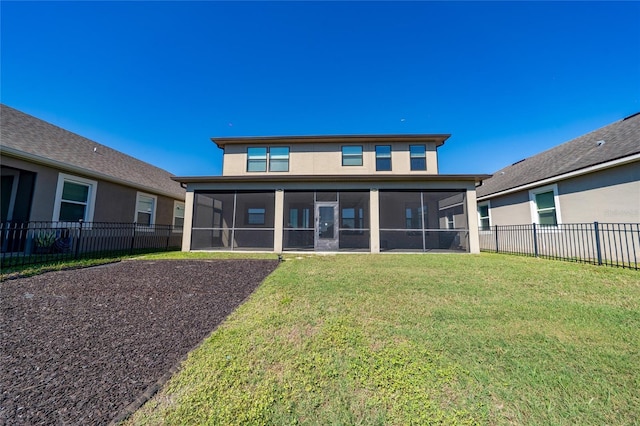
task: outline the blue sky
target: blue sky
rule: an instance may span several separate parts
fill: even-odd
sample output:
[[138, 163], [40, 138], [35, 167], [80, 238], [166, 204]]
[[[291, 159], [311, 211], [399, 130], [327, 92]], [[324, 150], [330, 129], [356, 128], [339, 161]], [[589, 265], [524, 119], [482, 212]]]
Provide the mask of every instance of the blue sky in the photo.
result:
[[507, 165], [640, 111], [640, 2], [135, 2], [1, 2], [1, 49], [0, 100], [6, 104], [183, 176], [221, 174], [221, 152], [209, 139], [215, 136], [418, 133], [449, 133], [453, 136], [439, 149], [440, 173], [491, 173]]

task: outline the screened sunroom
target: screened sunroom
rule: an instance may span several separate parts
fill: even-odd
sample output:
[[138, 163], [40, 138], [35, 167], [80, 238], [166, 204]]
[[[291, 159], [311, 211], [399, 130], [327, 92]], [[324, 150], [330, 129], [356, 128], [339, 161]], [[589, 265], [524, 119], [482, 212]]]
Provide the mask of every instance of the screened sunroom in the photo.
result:
[[251, 190], [194, 190], [193, 203], [189, 250], [237, 250], [289, 252], [305, 251], [388, 252], [470, 251], [470, 229], [467, 189], [443, 190], [385, 188], [380, 183], [376, 189], [368, 185], [352, 188], [334, 190], [325, 186], [320, 190], [307, 190], [296, 188], [287, 188]]

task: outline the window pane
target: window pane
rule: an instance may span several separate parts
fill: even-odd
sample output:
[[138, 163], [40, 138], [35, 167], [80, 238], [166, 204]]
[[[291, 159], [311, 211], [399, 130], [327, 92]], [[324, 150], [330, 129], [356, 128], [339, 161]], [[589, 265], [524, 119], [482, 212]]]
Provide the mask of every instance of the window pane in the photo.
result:
[[557, 225], [555, 210], [550, 210], [552, 211], [539, 212], [539, 224], [545, 226], [553, 226]]
[[376, 161], [376, 170], [379, 171], [391, 171], [391, 159], [389, 158], [377, 158]]
[[342, 150], [343, 155], [362, 155], [362, 146], [344, 146], [343, 145]]
[[391, 146], [389, 145], [385, 145], [381, 146], [376, 146], [376, 157], [379, 158], [390, 158], [391, 156]]
[[548, 192], [536, 194], [536, 204], [538, 210], [550, 208], [555, 208], [554, 199], [554, 194], [552, 190]]
[[251, 147], [247, 149], [247, 171], [252, 172], [266, 172], [267, 154], [267, 147]]
[[411, 145], [410, 148], [410, 156], [411, 158], [424, 157], [426, 156], [426, 149], [424, 145]]
[[182, 218], [176, 217], [174, 221], [174, 227], [179, 228], [183, 228], [184, 224], [184, 218]]
[[265, 221], [265, 216], [266, 210], [263, 208], [249, 208], [247, 214], [248, 220], [248, 224], [263, 225], [264, 225]]
[[153, 198], [140, 195], [138, 198], [137, 210], [141, 212], [145, 212], [150, 213], [153, 211], [153, 206], [154, 200]]
[[151, 214], [146, 212], [140, 212], [140, 210], [137, 214], [137, 224], [142, 225], [151, 225]]
[[363, 162], [362, 155], [362, 150], [363, 150], [362, 146], [342, 146], [342, 166], [362, 166]]
[[488, 205], [483, 205], [478, 207], [480, 217], [483, 218], [489, 217], [488, 216]]
[[63, 187], [62, 198], [63, 200], [81, 202], [86, 204], [88, 197], [89, 186], [87, 185], [75, 183], [73, 182], [65, 181]]
[[483, 230], [489, 230], [490, 228], [489, 218], [481, 218], [480, 223], [480, 229]]
[[411, 158], [410, 163], [411, 161], [411, 170], [426, 170], [426, 160], [423, 158]]
[[265, 147], [251, 147], [247, 149], [248, 158], [251, 159], [256, 160], [260, 159], [262, 160], [266, 160], [267, 156], [267, 148]]
[[69, 221], [76, 222], [80, 220], [84, 220], [86, 206], [82, 204], [68, 203], [63, 201], [60, 206], [60, 210], [59, 221]]
[[289, 155], [289, 148], [287, 147], [274, 147], [270, 148], [270, 158], [273, 159], [288, 159]]
[[184, 204], [177, 204], [174, 210], [174, 216], [177, 218], [184, 218], [184, 214], [185, 208]]
[[346, 228], [353, 229], [356, 227], [355, 224], [355, 209], [353, 208], [343, 208], [341, 211], [341, 228]]
[[287, 172], [289, 169], [289, 161], [288, 159], [282, 160], [278, 160], [271, 158], [270, 161], [270, 171], [277, 172]]

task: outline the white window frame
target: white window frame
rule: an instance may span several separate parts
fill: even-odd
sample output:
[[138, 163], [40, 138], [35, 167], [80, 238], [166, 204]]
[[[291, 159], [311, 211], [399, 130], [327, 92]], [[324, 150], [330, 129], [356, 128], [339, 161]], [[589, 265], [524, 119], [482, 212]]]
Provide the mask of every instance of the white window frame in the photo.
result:
[[[157, 196], [150, 194], [141, 192], [137, 192], [135, 205], [134, 208], [134, 213], [133, 222], [139, 227], [143, 229], [147, 229], [151, 230], [156, 223], [156, 215], [158, 206], [157, 203]], [[137, 224], [138, 208], [138, 203], [141, 196], [148, 197], [153, 199], [153, 208], [150, 221], [150, 225], [143, 225]]]
[[172, 226], [173, 232], [179, 233], [183, 232], [184, 226], [181, 228], [176, 227], [175, 223], [175, 219], [180, 216], [176, 216], [176, 211], [177, 209], [181, 204], [183, 213], [182, 220], [183, 218], [183, 225], [184, 223], [184, 216], [186, 212], [186, 204], [187, 203], [175, 200], [174, 199], [174, 203], [172, 219]]
[[95, 203], [98, 183], [97, 181], [63, 173], [59, 173], [58, 178], [52, 220], [54, 222], [60, 222], [60, 213], [64, 183], [69, 182], [88, 186], [89, 188], [87, 198], [87, 202], [83, 222], [93, 222], [93, 220], [95, 209]]
[[[486, 201], [484, 202], [480, 202], [477, 204], [478, 226], [478, 230], [481, 232], [490, 232], [491, 224], [492, 226], [491, 210], [491, 206], [490, 201]], [[484, 207], [485, 205], [487, 208], [487, 217], [489, 221], [489, 229], [482, 229], [481, 224], [482, 216], [481, 218], [480, 211], [480, 207]]]
[[[529, 200], [532, 222], [539, 226], [539, 217], [537, 205], [536, 200], [536, 195], [539, 194], [549, 192], [553, 192], [554, 196], [554, 200], [556, 219], [557, 225], [562, 224], [557, 184], [540, 187], [529, 190]], [[556, 226], [541, 226], [540, 229], [556, 229]]]

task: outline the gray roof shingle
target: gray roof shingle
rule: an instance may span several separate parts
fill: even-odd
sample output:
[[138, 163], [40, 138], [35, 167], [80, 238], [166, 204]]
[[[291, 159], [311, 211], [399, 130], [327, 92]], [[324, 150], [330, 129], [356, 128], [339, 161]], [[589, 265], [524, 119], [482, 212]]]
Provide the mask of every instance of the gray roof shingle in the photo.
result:
[[164, 170], [66, 130], [0, 103], [0, 144], [4, 155], [17, 152], [24, 153], [31, 159], [38, 158], [48, 164], [68, 165], [73, 169], [79, 169], [89, 176], [109, 180], [134, 187], [138, 189], [179, 199], [184, 199], [185, 190], [175, 181], [171, 179], [173, 175]]
[[479, 198], [507, 190], [586, 168], [592, 166], [640, 153], [640, 112], [574, 139], [497, 171], [476, 190]]

